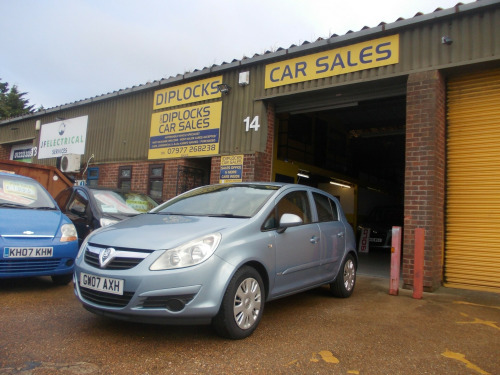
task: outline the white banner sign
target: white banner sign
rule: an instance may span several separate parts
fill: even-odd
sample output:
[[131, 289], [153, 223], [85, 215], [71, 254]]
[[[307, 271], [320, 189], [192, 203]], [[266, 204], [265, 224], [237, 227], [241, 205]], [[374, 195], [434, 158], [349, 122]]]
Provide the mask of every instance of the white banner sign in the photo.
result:
[[88, 116], [81, 116], [83, 117], [74, 118], [46, 124], [42, 125], [41, 130], [39, 147], [38, 152], [38, 159], [43, 159], [48, 158], [59, 157], [65, 154], [84, 154], [85, 150], [86, 134], [87, 130]]

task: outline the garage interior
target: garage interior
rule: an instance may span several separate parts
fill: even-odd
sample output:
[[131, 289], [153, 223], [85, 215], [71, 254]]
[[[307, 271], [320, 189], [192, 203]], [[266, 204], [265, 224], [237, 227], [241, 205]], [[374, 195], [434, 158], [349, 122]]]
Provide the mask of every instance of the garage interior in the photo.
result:
[[[315, 99], [310, 97], [303, 101], [289, 100], [278, 101], [276, 105], [278, 115], [277, 144], [277, 159], [289, 163], [295, 163], [308, 170], [309, 178], [298, 178], [299, 183], [317, 187], [330, 183], [333, 174], [350, 185], [357, 187], [357, 200], [355, 218], [353, 225], [357, 234], [359, 225], [367, 221], [370, 213], [377, 206], [400, 207], [401, 211], [396, 222], [389, 224], [403, 226], [404, 179], [405, 169], [405, 138], [406, 104], [405, 86], [400, 84], [383, 89], [366, 86], [356, 92], [352, 91], [349, 95], [329, 94]], [[374, 276], [390, 278], [390, 248], [375, 247], [371, 243], [368, 253], [360, 253], [359, 273]], [[291, 178], [277, 174], [277, 180]]]

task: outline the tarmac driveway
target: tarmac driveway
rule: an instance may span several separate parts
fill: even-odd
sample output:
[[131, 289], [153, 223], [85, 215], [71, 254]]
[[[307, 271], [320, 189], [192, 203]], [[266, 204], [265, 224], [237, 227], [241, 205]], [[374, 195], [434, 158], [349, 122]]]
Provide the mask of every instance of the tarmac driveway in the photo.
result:
[[302, 374], [500, 374], [500, 294], [442, 288], [434, 293], [425, 293], [422, 300], [413, 300], [411, 291], [401, 290], [399, 296], [389, 296], [389, 279], [360, 276], [353, 297], [346, 299], [331, 298], [326, 288], [321, 288], [267, 304], [261, 324], [250, 338], [240, 341], [224, 340], [215, 335], [211, 328], [206, 326], [184, 327], [133, 324], [99, 317], [84, 310], [73, 295], [72, 285], [55, 287], [48, 278], [20, 280], [0, 280], [0, 374], [42, 375], [47, 374]]

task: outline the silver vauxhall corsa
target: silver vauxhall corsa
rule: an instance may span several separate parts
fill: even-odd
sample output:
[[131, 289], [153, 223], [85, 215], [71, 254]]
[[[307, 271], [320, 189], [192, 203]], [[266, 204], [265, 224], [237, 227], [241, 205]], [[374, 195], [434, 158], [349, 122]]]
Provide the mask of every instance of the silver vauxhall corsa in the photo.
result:
[[235, 183], [200, 187], [178, 196], [146, 213], [93, 232], [82, 244], [76, 262], [74, 281], [75, 293], [85, 308], [94, 313], [115, 318], [139, 322], [169, 324], [212, 324], [218, 334], [231, 339], [241, 339], [249, 336], [256, 328], [263, 314], [265, 302], [327, 284], [334, 296], [349, 297], [353, 291], [356, 279], [357, 258], [354, 233], [347, 221], [337, 199], [321, 190], [301, 185], [270, 183]]

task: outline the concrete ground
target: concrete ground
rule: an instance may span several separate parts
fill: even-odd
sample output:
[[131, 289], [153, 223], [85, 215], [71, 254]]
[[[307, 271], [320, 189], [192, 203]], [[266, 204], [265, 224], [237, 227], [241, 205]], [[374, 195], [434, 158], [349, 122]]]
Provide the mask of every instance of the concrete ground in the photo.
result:
[[55, 287], [48, 277], [22, 280], [0, 280], [0, 375], [141, 374], [356, 374], [364, 375], [411, 374], [500, 374], [500, 294], [442, 288], [433, 293], [424, 293], [422, 300], [413, 299], [411, 290], [400, 290], [398, 297], [388, 295], [389, 279], [360, 275], [353, 295], [346, 299], [331, 298], [327, 286], [268, 303], [260, 325], [254, 334], [245, 340], [234, 341], [218, 338], [209, 326], [178, 327], [135, 324], [102, 318], [84, 310], [73, 295], [72, 285]]

